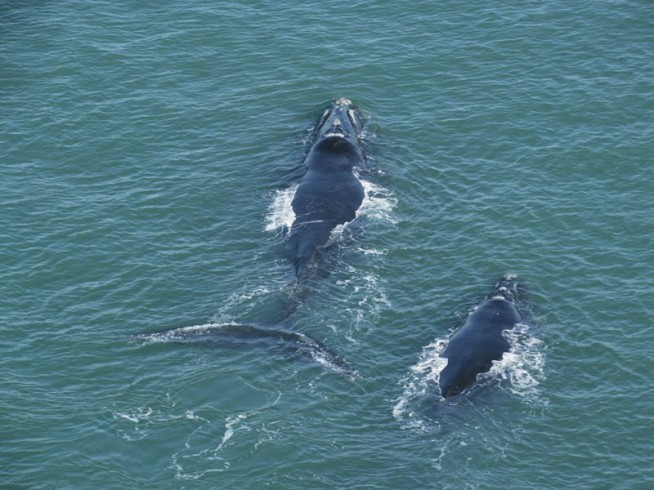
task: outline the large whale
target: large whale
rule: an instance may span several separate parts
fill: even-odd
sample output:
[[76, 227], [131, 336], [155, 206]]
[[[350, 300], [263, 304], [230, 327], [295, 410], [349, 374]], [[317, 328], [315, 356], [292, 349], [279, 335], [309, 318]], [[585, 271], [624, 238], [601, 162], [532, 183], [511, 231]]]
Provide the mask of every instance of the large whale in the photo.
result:
[[439, 380], [440, 391], [443, 397], [449, 397], [460, 393], [475, 382], [478, 374], [489, 371], [493, 361], [501, 360], [504, 353], [510, 349], [510, 345], [502, 332], [512, 329], [524, 319], [516, 304], [518, 288], [515, 275], [506, 275], [498, 283], [488, 298], [472, 311], [460, 329], [453, 334], [440, 356], [447, 359], [447, 364], [440, 373]]
[[[306, 171], [297, 188], [292, 203], [295, 218], [288, 235], [288, 249], [299, 282], [309, 275], [310, 266], [317, 251], [326, 245], [334, 228], [353, 220], [364, 198], [363, 186], [353, 172], [354, 167], [364, 168], [366, 160], [360, 142], [363, 123], [359, 113], [347, 98], [338, 98], [325, 110], [315, 130], [311, 146], [305, 160]], [[288, 327], [285, 323], [300, 305], [303, 297], [302, 291], [297, 291], [278, 317], [264, 323], [258, 322], [195, 325], [139, 334], [132, 338], [144, 341], [225, 346], [230, 345], [263, 345], [292, 357], [312, 360], [355, 378], [358, 374], [338, 355], [321, 342]]]
[[288, 248], [290, 259], [294, 265], [297, 278], [301, 280], [308, 275], [312, 261], [317, 252], [326, 245], [334, 228], [355, 219], [357, 211], [364, 199], [364, 190], [362, 184], [353, 172], [354, 167], [365, 168], [366, 159], [360, 143], [361, 132], [363, 128], [362, 118], [349, 99], [339, 98], [332, 102], [331, 106], [325, 110], [316, 128], [311, 147], [305, 160], [307, 170], [296, 190], [292, 203], [295, 218], [290, 230], [288, 240]]

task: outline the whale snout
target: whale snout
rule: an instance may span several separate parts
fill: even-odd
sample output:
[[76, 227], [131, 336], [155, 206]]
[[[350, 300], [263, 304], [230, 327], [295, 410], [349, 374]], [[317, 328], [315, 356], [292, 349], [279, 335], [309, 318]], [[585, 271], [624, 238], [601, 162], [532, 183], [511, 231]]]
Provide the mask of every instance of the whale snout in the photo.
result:
[[317, 129], [318, 136], [321, 138], [334, 137], [341, 137], [353, 139], [358, 138], [363, 128], [363, 124], [360, 116], [358, 112], [354, 107], [350, 99], [342, 97], [335, 100], [331, 103], [330, 107], [325, 110]]
[[340, 106], [345, 106], [343, 105], [349, 106], [348, 108], [352, 106], [352, 103], [350, 99], [343, 97], [339, 98], [334, 101], [334, 104]]

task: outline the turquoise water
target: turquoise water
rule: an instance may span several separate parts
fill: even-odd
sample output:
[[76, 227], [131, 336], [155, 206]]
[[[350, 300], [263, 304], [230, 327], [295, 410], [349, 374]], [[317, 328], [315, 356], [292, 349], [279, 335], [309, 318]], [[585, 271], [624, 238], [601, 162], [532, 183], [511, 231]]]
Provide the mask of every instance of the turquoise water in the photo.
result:
[[[647, 489], [654, 485], [654, 400], [653, 377], [654, 209], [654, 6], [649, 1], [389, 2], [178, 2], [4, 2], [0, 7], [0, 203], [0, 332], [0, 486], [4, 488], [258, 488]], [[327, 100], [349, 96], [368, 118], [365, 140], [374, 169], [361, 175], [368, 195], [355, 223], [338, 235], [324, 273], [288, 324], [336, 349], [361, 375], [354, 380], [317, 363], [293, 361], [259, 347], [210, 347], [134, 342], [131, 335], [165, 328], [270, 317], [291, 293], [294, 273], [282, 253], [293, 183], [313, 124]], [[475, 394], [444, 404], [431, 391], [444, 340], [505, 272], [516, 272], [525, 281], [528, 322], [512, 339], [513, 349]]]

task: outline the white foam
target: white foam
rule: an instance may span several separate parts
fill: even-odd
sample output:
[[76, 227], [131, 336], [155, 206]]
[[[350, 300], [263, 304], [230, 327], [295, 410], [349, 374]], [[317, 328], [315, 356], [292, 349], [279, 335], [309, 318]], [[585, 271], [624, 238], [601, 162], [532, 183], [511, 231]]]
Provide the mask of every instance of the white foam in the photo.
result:
[[143, 421], [147, 420], [152, 415], [153, 411], [150, 407], [142, 407], [130, 413], [114, 412], [114, 418], [121, 418], [136, 424]]
[[429, 394], [429, 391], [435, 389], [439, 375], [442, 370], [447, 364], [447, 359], [440, 357], [440, 355], [447, 343], [447, 339], [437, 339], [432, 343], [424, 347], [418, 362], [410, 368], [410, 374], [404, 379], [404, 389], [402, 395], [398, 398], [393, 410], [393, 415], [396, 420], [401, 421], [406, 417], [411, 419], [415, 415], [410, 408], [413, 402]]
[[168, 405], [160, 409], [156, 409], [149, 406], [138, 407], [127, 411], [117, 410], [113, 410], [113, 417], [117, 422], [119, 428], [116, 431], [117, 435], [128, 442], [137, 441], [148, 437], [151, 427], [160, 424], [167, 424], [171, 421], [188, 420], [200, 422], [207, 422], [207, 420], [195, 414], [191, 409], [183, 413], [175, 413], [174, 408], [175, 404], [168, 401]]
[[270, 206], [266, 219], [265, 231], [269, 232], [291, 227], [295, 219], [295, 214], [292, 208], [291, 204], [298, 186], [297, 185], [286, 189], [276, 191]]
[[[202, 423], [194, 424], [182, 447], [171, 456], [171, 465], [175, 472], [175, 478], [181, 480], [198, 480], [208, 474], [227, 471], [231, 467], [230, 459], [240, 451], [232, 451], [233, 439], [241, 432], [249, 432], [254, 431], [262, 435], [253, 445], [255, 451], [264, 442], [271, 440], [276, 436], [277, 432], [270, 430], [257, 421], [257, 414], [272, 407], [276, 406], [282, 394], [278, 393], [276, 399], [260, 408], [213, 420], [199, 419]], [[224, 424], [223, 436], [218, 444], [209, 435], [218, 431], [217, 424]]]
[[376, 250], [378, 249], [366, 249], [368, 248], [359, 247], [357, 250], [365, 255], [383, 256], [388, 254], [388, 250], [386, 249]]
[[189, 334], [196, 334], [205, 332], [212, 329], [215, 329], [228, 324], [207, 323], [205, 324], [201, 324], [182, 327], [172, 329], [160, 332], [147, 333], [138, 335], [139, 339], [153, 343], [162, 343], [181, 338]]
[[383, 221], [387, 221], [393, 224], [397, 224], [397, 219], [393, 212], [397, 204], [397, 200], [393, 196], [391, 192], [383, 187], [366, 180], [359, 179], [364, 188], [365, 196], [363, 203], [357, 213], [357, 216], [365, 216], [372, 219]]
[[247, 419], [247, 415], [243, 414], [238, 414], [238, 415], [227, 418], [225, 425], [225, 432], [222, 439], [220, 445], [216, 448], [216, 452], [217, 451], [221, 450], [230, 439], [231, 439], [241, 422]]
[[519, 324], [513, 329], [502, 333], [509, 342], [512, 348], [505, 354], [501, 360], [495, 362], [489, 374], [500, 378], [509, 381], [509, 388], [512, 393], [527, 397], [538, 395], [538, 386], [545, 378], [544, 365], [545, 363], [541, 340], [528, 335], [529, 326], [525, 324]]

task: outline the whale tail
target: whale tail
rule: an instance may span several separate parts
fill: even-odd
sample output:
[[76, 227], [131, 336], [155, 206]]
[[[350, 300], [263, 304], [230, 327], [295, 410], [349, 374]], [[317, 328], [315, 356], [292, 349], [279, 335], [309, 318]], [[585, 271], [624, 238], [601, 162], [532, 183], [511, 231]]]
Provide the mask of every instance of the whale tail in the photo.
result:
[[133, 339], [150, 343], [173, 343], [211, 345], [221, 347], [230, 346], [259, 345], [282, 353], [292, 358], [297, 358], [317, 363], [351, 378], [358, 378], [358, 373], [344, 359], [323, 343], [305, 334], [288, 329], [278, 325], [270, 326], [255, 324], [228, 323], [224, 324], [210, 323], [143, 333], [135, 335]]

